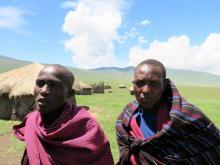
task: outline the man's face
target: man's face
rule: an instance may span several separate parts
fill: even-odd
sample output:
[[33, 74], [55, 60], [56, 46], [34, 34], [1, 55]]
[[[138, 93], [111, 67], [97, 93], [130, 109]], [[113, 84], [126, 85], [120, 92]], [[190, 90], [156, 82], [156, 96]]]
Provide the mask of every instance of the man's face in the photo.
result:
[[43, 113], [50, 113], [55, 111], [62, 107], [67, 99], [68, 93], [68, 89], [64, 79], [56, 68], [52, 67], [49, 67], [42, 69], [38, 76], [34, 90], [35, 102], [38, 110]]
[[157, 107], [157, 106], [159, 103], [163, 92], [164, 86], [164, 82], [162, 73], [160, 67], [147, 64], [145, 64], [143, 65], [138, 67], [135, 72], [134, 77], [134, 82], [133, 80], [134, 85], [135, 86], [133, 86], [136, 99], [141, 106], [145, 109], [150, 111], [152, 108]]

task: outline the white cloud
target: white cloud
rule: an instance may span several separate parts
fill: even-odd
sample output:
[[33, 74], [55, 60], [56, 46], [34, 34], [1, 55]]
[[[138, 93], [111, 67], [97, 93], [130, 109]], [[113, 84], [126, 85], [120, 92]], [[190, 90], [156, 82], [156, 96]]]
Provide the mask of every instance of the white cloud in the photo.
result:
[[70, 1], [66, 1], [62, 3], [61, 4], [61, 8], [65, 9], [72, 8], [72, 9], [76, 7], [77, 5], [77, 1], [72, 1], [68, 0]]
[[150, 21], [146, 19], [142, 21], [138, 24], [145, 26], [150, 24]]
[[[150, 22], [150, 21], [146, 19], [147, 20], [144, 20], [135, 24], [128, 30], [123, 34], [119, 36], [118, 35], [118, 40], [116, 40], [120, 43], [123, 43], [127, 41], [129, 39], [133, 39], [137, 37], [138, 35], [142, 35], [141, 34], [139, 27], [140, 29], [140, 25], [142, 26], [146, 26], [151, 23]], [[139, 37], [138, 38], [138, 42], [141, 44], [147, 43], [146, 39], [142, 36], [141, 36]]]
[[139, 44], [143, 44], [147, 43], [147, 41], [145, 37], [143, 36], [139, 36], [138, 39]]
[[86, 68], [91, 68], [103, 66], [114, 66], [117, 62], [116, 58], [114, 55], [114, 41], [118, 39], [117, 29], [121, 26], [122, 18], [122, 8], [125, 0], [110, 0], [106, 1], [100, 0], [79, 0], [74, 11], [69, 11], [65, 18], [65, 21], [63, 25], [63, 31], [69, 34], [71, 37], [64, 45], [66, 49], [71, 51], [73, 54], [73, 61], [77, 67]]
[[117, 37], [117, 41], [120, 43], [125, 43], [128, 39], [132, 38], [131, 39], [137, 38], [136, 37], [138, 34], [138, 32], [136, 28], [134, 27], [131, 28], [122, 35], [118, 35]]
[[156, 59], [162, 62], [165, 66], [169, 68], [186, 69], [199, 71], [208, 72], [216, 74], [220, 74], [220, 34], [211, 33], [204, 42], [200, 45], [194, 46], [190, 46], [190, 40], [188, 36], [184, 35], [180, 36], [176, 36], [169, 38], [167, 42], [153, 41], [150, 45], [148, 49], [144, 49], [139, 46], [136, 46], [130, 49], [129, 57], [129, 61], [128, 65], [136, 65], [143, 60], [151, 58]]
[[8, 7], [0, 7], [0, 28], [3, 28], [17, 30], [21, 30], [23, 26], [27, 24], [27, 22], [24, 17], [27, 12], [26, 10], [22, 10], [22, 9], [10, 6]]

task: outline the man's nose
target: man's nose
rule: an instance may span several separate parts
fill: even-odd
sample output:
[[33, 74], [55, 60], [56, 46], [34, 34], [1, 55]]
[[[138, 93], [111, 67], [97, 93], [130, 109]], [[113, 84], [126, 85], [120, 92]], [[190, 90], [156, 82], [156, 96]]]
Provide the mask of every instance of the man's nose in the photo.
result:
[[49, 86], [46, 84], [41, 88], [40, 93], [43, 94], [48, 94], [49, 92]]
[[142, 88], [142, 93], [150, 93], [151, 91], [151, 89], [149, 85], [147, 84], [145, 84]]

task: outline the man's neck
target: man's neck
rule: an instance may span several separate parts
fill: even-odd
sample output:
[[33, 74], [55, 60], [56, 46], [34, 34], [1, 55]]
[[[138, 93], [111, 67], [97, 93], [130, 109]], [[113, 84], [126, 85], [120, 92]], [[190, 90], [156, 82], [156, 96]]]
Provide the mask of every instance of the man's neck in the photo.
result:
[[160, 101], [159, 103], [150, 108], [142, 107], [142, 113], [150, 115], [158, 114], [156, 113], [159, 111], [160, 105]]
[[60, 116], [63, 111], [63, 107], [65, 106], [62, 106], [62, 107], [54, 111], [47, 113], [43, 113], [45, 114], [41, 113], [42, 119], [45, 125], [50, 125]]

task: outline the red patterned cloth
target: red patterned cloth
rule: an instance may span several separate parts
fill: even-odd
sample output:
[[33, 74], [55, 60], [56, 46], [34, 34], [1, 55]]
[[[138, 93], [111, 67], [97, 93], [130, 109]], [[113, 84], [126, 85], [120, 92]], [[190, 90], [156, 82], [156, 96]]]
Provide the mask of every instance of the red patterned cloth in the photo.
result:
[[[215, 126], [213, 122], [208, 119], [202, 111], [182, 98], [175, 86], [171, 81], [167, 79], [167, 87], [163, 94], [161, 102], [162, 105], [159, 110], [157, 118], [157, 133], [145, 140], [134, 115], [140, 106], [136, 101], [130, 102], [119, 116], [116, 125], [116, 133], [120, 156], [117, 165], [128, 165], [132, 164], [145, 165], [163, 165], [167, 164], [172, 165], [220, 165], [220, 130]], [[167, 106], [167, 111], [164, 107]]]
[[45, 165], [56, 164], [81, 164], [110, 165], [114, 164], [111, 152], [109, 143], [107, 139], [99, 125], [93, 117], [85, 110], [79, 107], [74, 106], [66, 102], [63, 112], [51, 125], [46, 127], [43, 122], [39, 111], [34, 111], [28, 115], [20, 125], [16, 125], [13, 127], [13, 131], [16, 137], [21, 140], [24, 140], [26, 145], [26, 150], [24, 156], [22, 160], [22, 164], [32, 164], [36, 165], [41, 164]]

